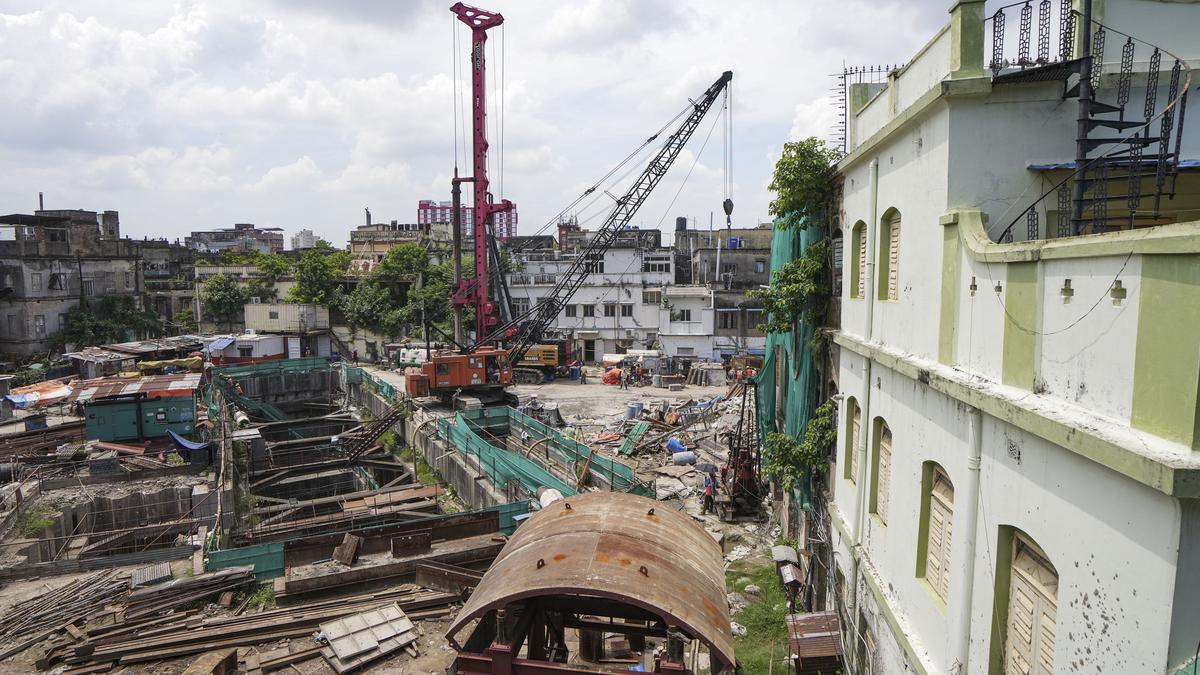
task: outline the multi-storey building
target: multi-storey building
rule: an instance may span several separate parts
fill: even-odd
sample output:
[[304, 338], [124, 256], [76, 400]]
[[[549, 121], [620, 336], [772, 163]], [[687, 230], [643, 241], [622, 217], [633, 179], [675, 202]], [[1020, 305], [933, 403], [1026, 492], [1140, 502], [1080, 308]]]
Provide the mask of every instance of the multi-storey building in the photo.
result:
[[885, 82], [848, 87], [847, 154], [836, 166], [843, 195], [839, 236], [843, 241], [840, 328], [833, 330], [839, 408], [838, 437], [829, 475], [828, 533], [833, 555], [812, 567], [832, 570], [829, 600], [841, 616], [850, 673], [1171, 673], [1193, 669], [1200, 616], [1200, 588], [1191, 577], [1200, 560], [1200, 227], [1196, 219], [1200, 182], [1187, 161], [1200, 155], [1196, 116], [1183, 120], [1182, 93], [1197, 85], [1188, 64], [1200, 63], [1193, 29], [1200, 17], [1194, 4], [1135, 0], [1018, 4], [985, 18], [983, 0], [960, 0], [950, 6], [950, 22]]
[[[436, 223], [451, 224], [453, 219], [453, 205], [451, 201], [419, 200], [416, 220], [419, 225], [428, 225]], [[495, 236], [499, 239], [503, 240], [516, 234], [518, 219], [518, 211], [515, 206], [509, 212], [496, 213], [493, 217], [493, 224]], [[463, 235], [468, 238], [472, 236], [474, 221], [474, 207], [460, 204], [461, 227]]]
[[[736, 353], [761, 354], [766, 340], [757, 327], [761, 316], [756, 303], [746, 297], [745, 290], [727, 290], [717, 285], [677, 285], [674, 250], [660, 246], [661, 231], [628, 228], [604, 254], [589, 262], [587, 279], [564, 308], [552, 329], [559, 335], [573, 340], [575, 351], [585, 362], [597, 362], [607, 353], [619, 353], [631, 349], [660, 349], [666, 356], [699, 360], [718, 360]], [[508, 248], [518, 269], [507, 277], [515, 312], [520, 313], [548, 297], [566, 270], [573, 264], [594, 233], [574, 228], [566, 235], [573, 239], [572, 249], [566, 252], [549, 237], [521, 242]]]
[[140, 303], [142, 288], [139, 260], [141, 243], [119, 238], [119, 219], [116, 211], [98, 212], [77, 211], [39, 211], [32, 215], [16, 214], [0, 217], [0, 225], [12, 230], [14, 239], [0, 240], [0, 353], [25, 356], [49, 351], [50, 336], [63, 327], [68, 313], [82, 302], [106, 296], [128, 296]]
[[413, 223], [401, 223], [393, 220], [389, 223], [370, 223], [359, 226], [350, 233], [349, 249], [354, 260], [352, 269], [359, 274], [369, 272], [395, 246], [407, 243], [416, 243], [428, 245], [433, 259], [440, 260], [443, 251], [451, 245], [451, 231], [449, 223], [439, 222], [421, 224]]
[[291, 237], [291, 248], [294, 250], [301, 250], [315, 247], [318, 239], [312, 231], [308, 229], [301, 229]]
[[195, 231], [185, 238], [185, 245], [199, 252], [210, 253], [228, 250], [239, 252], [257, 251], [263, 253], [276, 253], [284, 251], [284, 237], [282, 228], [259, 228], [249, 223], [239, 223], [230, 228], [223, 228], [210, 231]]
[[174, 320], [182, 310], [193, 307], [195, 251], [179, 244], [177, 239], [175, 243], [160, 239], [135, 242], [139, 246], [144, 307], [164, 320], [169, 333], [176, 334], [187, 328], [174, 325]]

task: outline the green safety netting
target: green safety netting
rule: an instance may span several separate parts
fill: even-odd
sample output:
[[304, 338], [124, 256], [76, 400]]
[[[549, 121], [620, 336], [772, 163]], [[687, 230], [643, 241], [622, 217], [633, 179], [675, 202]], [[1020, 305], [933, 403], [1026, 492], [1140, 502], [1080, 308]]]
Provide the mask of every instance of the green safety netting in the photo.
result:
[[[815, 407], [815, 393], [818, 388], [816, 364], [808, 345], [815, 329], [811, 322], [802, 317], [788, 333], [768, 333], [764, 364], [756, 379], [757, 384], [758, 424], [761, 438], [778, 429], [776, 421], [776, 396], [783, 395], [783, 432], [796, 438], [805, 432], [809, 419]], [[772, 273], [803, 254], [807, 247], [820, 241], [823, 236], [819, 228], [795, 229], [777, 229], [772, 236], [771, 267]], [[802, 481], [805, 490], [801, 502], [808, 503], [807, 481]], [[783, 378], [783, 387], [776, 381]]]
[[561, 463], [572, 466], [578, 466], [581, 462], [587, 466], [590, 474], [600, 481], [610, 484], [613, 490], [647, 496], [654, 496], [655, 492], [652, 484], [638, 480], [633, 468], [617, 461], [594, 454], [591, 448], [570, 438], [540, 422], [516, 410], [509, 408], [501, 408], [508, 411], [509, 433], [527, 433], [533, 441], [550, 438], [546, 443], [550, 453], [557, 456]]
[[501, 487], [514, 480], [530, 494], [535, 494], [538, 488], [543, 486], [557, 490], [565, 496], [574, 496], [576, 491], [538, 464], [517, 454], [493, 446], [477, 433], [476, 429], [468, 419], [460, 413], [451, 418], [439, 419], [437, 423], [439, 436], [457, 450], [475, 456], [482, 470], [487, 474], [493, 485]]

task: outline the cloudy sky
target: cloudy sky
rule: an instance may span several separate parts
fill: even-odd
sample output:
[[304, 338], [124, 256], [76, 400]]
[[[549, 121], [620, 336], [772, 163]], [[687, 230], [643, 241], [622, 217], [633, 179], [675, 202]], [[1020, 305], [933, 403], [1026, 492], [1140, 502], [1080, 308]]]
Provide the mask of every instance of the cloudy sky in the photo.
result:
[[[414, 222], [419, 198], [447, 199], [455, 157], [454, 38], [458, 32], [460, 60], [465, 60], [468, 30], [455, 27], [446, 0], [197, 0], [174, 3], [157, 0], [0, 0], [0, 88], [4, 95], [0, 140], [0, 213], [33, 212], [41, 190], [48, 208], [116, 209], [127, 235], [181, 237], [190, 231], [247, 222], [293, 230], [307, 228], [340, 245], [369, 206], [375, 219]], [[903, 62], [948, 19], [949, 0], [800, 0], [761, 2], [642, 0], [491, 0], [485, 7], [505, 14], [506, 26], [490, 32], [489, 65], [496, 76], [503, 63], [504, 136], [503, 195], [519, 205], [521, 234], [533, 234], [726, 70], [734, 70], [732, 170], [735, 227], [767, 219], [769, 174], [783, 141], [827, 133], [836, 116], [827, 92], [841, 66]], [[691, 216], [706, 224], [711, 211], [721, 214], [724, 142], [711, 114], [635, 221], [669, 229], [675, 215]], [[499, 197], [499, 138], [493, 129], [493, 188]], [[602, 200], [580, 214], [593, 225], [603, 219]]]

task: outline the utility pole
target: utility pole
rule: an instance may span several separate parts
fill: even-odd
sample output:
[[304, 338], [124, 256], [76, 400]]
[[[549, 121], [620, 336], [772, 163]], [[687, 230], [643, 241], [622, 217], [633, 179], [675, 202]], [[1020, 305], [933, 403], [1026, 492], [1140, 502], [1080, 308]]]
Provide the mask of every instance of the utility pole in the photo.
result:
[[1081, 39], [1080, 69], [1076, 151], [1072, 206], [1072, 234], [1080, 234], [1084, 228], [1085, 195], [1087, 190], [1087, 170], [1089, 145], [1088, 138], [1093, 93], [1091, 82], [1093, 66], [1091, 46], [1092, 0], [1083, 0], [1082, 25], [1079, 32]]

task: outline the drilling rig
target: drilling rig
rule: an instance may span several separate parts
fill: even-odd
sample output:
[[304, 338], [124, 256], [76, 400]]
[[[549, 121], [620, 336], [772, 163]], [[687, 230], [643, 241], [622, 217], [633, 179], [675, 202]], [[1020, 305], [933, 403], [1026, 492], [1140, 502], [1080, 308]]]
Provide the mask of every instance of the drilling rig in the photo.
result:
[[[451, 303], [456, 315], [456, 350], [435, 354], [419, 368], [406, 371], [406, 388], [409, 396], [448, 396], [464, 392], [486, 403], [503, 399], [503, 388], [527, 372], [516, 366], [533, 346], [539, 343], [592, 271], [593, 260], [601, 259], [668, 171], [704, 117], [732, 81], [732, 71], [726, 71], [694, 101], [681, 122], [656, 151], [632, 185], [619, 197], [614, 197], [616, 205], [544, 299], [526, 311], [500, 322], [496, 305], [489, 292], [489, 246], [492, 239], [488, 224], [493, 215], [514, 207], [508, 199], [494, 204], [488, 191], [484, 48], [487, 30], [503, 24], [503, 16], [459, 3], [450, 8], [461, 21], [472, 28], [471, 50], [473, 129], [473, 176], [452, 179], [454, 225], [455, 292]], [[460, 183], [473, 183], [474, 190], [473, 236], [475, 277], [469, 280], [461, 279], [459, 205]], [[475, 309], [475, 339], [469, 346], [459, 329], [462, 311], [469, 306]], [[646, 143], [654, 142], [659, 136], [655, 133]], [[733, 208], [727, 199], [726, 212]]]

